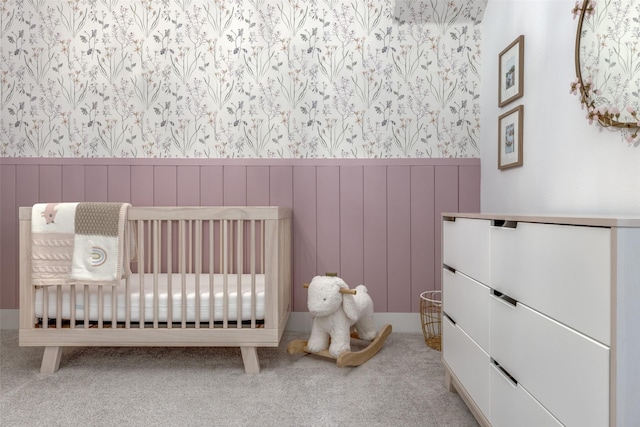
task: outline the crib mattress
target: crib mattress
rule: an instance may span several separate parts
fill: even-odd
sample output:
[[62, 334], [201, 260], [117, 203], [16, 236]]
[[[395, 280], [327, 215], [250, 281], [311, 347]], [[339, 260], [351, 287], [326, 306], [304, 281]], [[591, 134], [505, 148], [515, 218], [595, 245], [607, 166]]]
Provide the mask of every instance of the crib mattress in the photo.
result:
[[[157, 284], [154, 284], [154, 274], [134, 275], [129, 278], [129, 321], [139, 323], [141, 318], [146, 322], [179, 322], [183, 321], [183, 289], [184, 287], [186, 322], [196, 322], [197, 305], [196, 307], [197, 274], [172, 274], [170, 282], [168, 274], [157, 275]], [[199, 279], [199, 321], [204, 322], [224, 320], [225, 306], [228, 321], [237, 321], [239, 317], [243, 321], [252, 320], [252, 305], [255, 304], [255, 320], [263, 320], [265, 311], [265, 285], [264, 275], [255, 274], [255, 298], [252, 300], [252, 274], [241, 274], [241, 315], [238, 317], [238, 277], [234, 274], [227, 275], [227, 294], [225, 299], [224, 291], [224, 277], [220, 274], [200, 274]], [[71, 319], [71, 309], [75, 311], [75, 319], [79, 321], [83, 320], [98, 321], [100, 299], [98, 286], [75, 285], [75, 307], [71, 307], [71, 286], [50, 286], [47, 291], [43, 288], [38, 288], [35, 293], [35, 317], [57, 318], [58, 300], [61, 299], [61, 319]], [[121, 322], [126, 321], [127, 305], [127, 287], [124, 280], [116, 288], [116, 321]], [[112, 321], [112, 286], [103, 286], [102, 299], [102, 321]], [[213, 308], [210, 304], [210, 277], [213, 277]], [[47, 303], [47, 316], [44, 316], [43, 299], [46, 291]], [[143, 283], [143, 298], [141, 298], [140, 286], [141, 278]], [[85, 302], [85, 289], [88, 296], [88, 307]], [[140, 304], [142, 299], [144, 307], [142, 316]], [[171, 306], [171, 319], [169, 319], [169, 306]], [[171, 292], [169, 293], [169, 281], [171, 285]]]

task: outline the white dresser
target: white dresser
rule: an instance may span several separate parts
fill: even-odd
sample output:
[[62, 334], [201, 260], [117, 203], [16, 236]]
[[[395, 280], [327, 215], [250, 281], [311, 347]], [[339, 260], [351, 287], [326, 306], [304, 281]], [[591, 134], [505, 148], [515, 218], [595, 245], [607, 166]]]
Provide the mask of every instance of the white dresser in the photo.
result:
[[513, 427], [573, 426], [577, 427], [640, 426], [640, 219], [606, 218], [535, 217], [456, 213], [443, 215], [443, 356], [449, 390], [459, 392], [481, 425]]

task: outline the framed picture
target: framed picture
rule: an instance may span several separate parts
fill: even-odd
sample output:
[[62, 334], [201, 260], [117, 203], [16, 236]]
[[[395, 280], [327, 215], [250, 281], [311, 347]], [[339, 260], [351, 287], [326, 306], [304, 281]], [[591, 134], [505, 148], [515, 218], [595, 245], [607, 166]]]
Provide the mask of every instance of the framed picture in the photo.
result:
[[499, 117], [498, 165], [498, 169], [502, 170], [518, 166], [522, 166], [523, 162], [523, 118], [524, 106], [521, 105], [505, 113]]
[[524, 68], [524, 35], [521, 35], [499, 54], [499, 107], [502, 107], [515, 100], [523, 96]]

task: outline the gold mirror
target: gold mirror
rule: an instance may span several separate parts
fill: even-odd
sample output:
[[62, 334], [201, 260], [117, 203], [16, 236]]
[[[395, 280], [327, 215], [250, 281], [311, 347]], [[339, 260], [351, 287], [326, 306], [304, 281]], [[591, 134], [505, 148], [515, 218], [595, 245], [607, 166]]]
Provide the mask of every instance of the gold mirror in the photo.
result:
[[605, 127], [622, 129], [628, 142], [638, 144], [640, 123], [640, 0], [578, 0], [572, 12], [578, 21], [575, 50], [575, 65], [577, 78], [571, 85], [571, 92], [579, 95], [582, 104], [587, 110], [587, 118], [590, 123], [596, 122]]

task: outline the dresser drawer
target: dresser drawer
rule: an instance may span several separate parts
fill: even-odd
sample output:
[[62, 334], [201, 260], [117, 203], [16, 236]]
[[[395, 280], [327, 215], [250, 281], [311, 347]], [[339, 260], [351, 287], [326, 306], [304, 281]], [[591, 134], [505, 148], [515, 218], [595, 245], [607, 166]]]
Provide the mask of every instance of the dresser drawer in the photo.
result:
[[562, 427], [562, 424], [552, 415], [519, 384], [514, 383], [505, 372], [501, 371], [498, 366], [493, 365], [491, 369], [491, 421], [492, 427]]
[[611, 230], [607, 228], [519, 222], [500, 227], [491, 226], [491, 287], [544, 314], [605, 344], [610, 346], [610, 320], [611, 244]]
[[478, 407], [484, 414], [486, 418], [490, 420], [490, 396], [489, 392], [490, 382], [490, 357], [459, 327], [451, 322], [447, 317], [443, 315], [443, 358], [454, 374]]
[[570, 426], [607, 426], [609, 418], [609, 360], [610, 352], [607, 347], [521, 304], [513, 305], [493, 295], [490, 300], [491, 334], [491, 356], [563, 424]]
[[489, 352], [489, 305], [490, 291], [488, 287], [457, 271], [455, 273], [445, 268], [443, 271], [443, 311], [454, 320], [458, 326], [464, 330], [484, 351]]
[[490, 258], [489, 254], [490, 246], [490, 220], [484, 220], [459, 218], [455, 218], [455, 221], [443, 220], [443, 263], [448, 266], [454, 269], [462, 272], [480, 282], [487, 284], [490, 278]]

